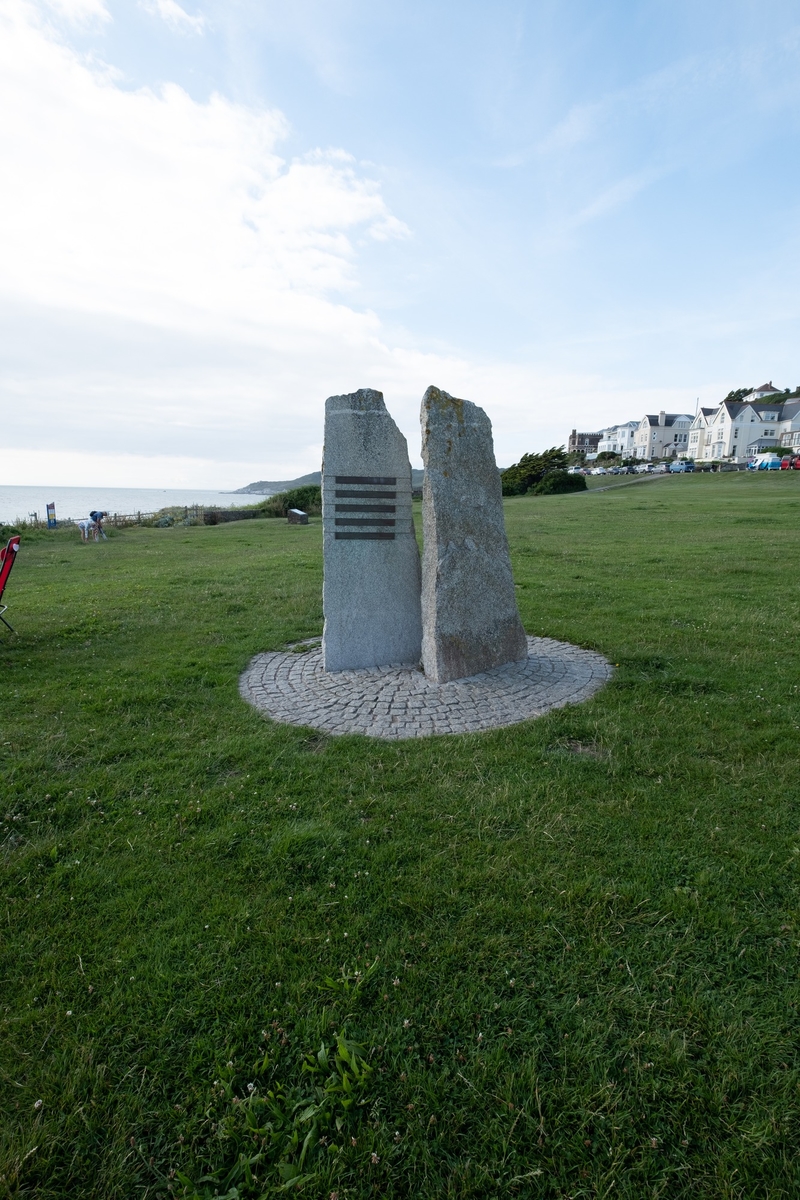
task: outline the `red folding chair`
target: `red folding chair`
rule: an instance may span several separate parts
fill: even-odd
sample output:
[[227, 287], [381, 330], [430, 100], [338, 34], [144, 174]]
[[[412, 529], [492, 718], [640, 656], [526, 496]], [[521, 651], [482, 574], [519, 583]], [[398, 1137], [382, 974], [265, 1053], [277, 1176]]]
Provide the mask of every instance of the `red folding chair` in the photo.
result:
[[[13, 567], [19, 548], [20, 536], [16, 535], [10, 539], [5, 547], [0, 550], [0, 601], [1, 601], [7, 581]], [[14, 630], [2, 615], [7, 610], [7, 605], [0, 603], [0, 619], [13, 633]]]

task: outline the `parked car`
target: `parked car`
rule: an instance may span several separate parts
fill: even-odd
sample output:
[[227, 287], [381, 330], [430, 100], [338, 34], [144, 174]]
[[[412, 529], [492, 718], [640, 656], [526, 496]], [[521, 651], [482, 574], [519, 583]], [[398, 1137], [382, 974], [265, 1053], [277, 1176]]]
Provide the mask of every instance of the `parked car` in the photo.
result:
[[609, 474], [605, 467], [596, 467], [591, 470], [591, 475], [604, 475]]
[[653, 469], [652, 464], [646, 463], [637, 465], [634, 469], [635, 469], [636, 473], [650, 473]]
[[758, 470], [781, 470], [781, 460], [776, 457], [773, 458], [765, 459], [758, 465]]
[[668, 473], [670, 470], [670, 464], [663, 462], [658, 464], [654, 468], [654, 473]]
[[787, 470], [791, 469], [800, 470], [800, 456], [788, 455], [781, 459], [781, 470]]
[[670, 464], [669, 469], [670, 473], [682, 473], [694, 471], [694, 464], [683, 461], [677, 461]]

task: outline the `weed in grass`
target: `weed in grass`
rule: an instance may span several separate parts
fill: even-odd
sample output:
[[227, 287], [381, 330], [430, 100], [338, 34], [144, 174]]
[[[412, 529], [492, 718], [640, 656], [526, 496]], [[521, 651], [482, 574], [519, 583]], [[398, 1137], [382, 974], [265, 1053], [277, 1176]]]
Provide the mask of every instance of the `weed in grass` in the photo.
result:
[[193, 1138], [200, 1154], [210, 1161], [196, 1183], [182, 1171], [174, 1172], [179, 1194], [189, 1200], [208, 1200], [221, 1195], [233, 1198], [262, 1197], [309, 1186], [318, 1194], [331, 1189], [348, 1169], [352, 1170], [365, 1154], [356, 1152], [373, 1070], [364, 1056], [364, 1049], [338, 1033], [330, 1046], [323, 1039], [317, 1051], [303, 1054], [298, 1077], [288, 1086], [280, 1081], [282, 1050], [288, 1039], [276, 1020], [261, 1035], [269, 1047], [243, 1075], [230, 1060], [220, 1068], [211, 1088], [203, 1123]]

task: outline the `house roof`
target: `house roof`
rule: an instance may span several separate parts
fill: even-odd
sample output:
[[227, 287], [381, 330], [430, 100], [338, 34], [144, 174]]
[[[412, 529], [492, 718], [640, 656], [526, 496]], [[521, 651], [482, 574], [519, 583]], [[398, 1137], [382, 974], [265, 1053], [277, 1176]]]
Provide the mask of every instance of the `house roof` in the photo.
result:
[[775, 388], [771, 381], [751, 390], [747, 395], [754, 395], [760, 393], [764, 394], [771, 393], [779, 393], [780, 389]]
[[[671, 414], [665, 414], [664, 427], [671, 427], [677, 420], [684, 419], [690, 422], [694, 419], [691, 415], [684, 413], [675, 413]], [[659, 414], [646, 414], [646, 419], [651, 426], [659, 426]]]
[[618, 430], [629, 428], [637, 428], [641, 422], [637, 420], [618, 423], [605, 429], [604, 434], [606, 437], [609, 435], [614, 433]]
[[719, 409], [719, 405], [715, 407], [700, 407], [693, 420], [693, 425], [700, 420], [706, 425], [708, 425], [711, 419], [715, 416]]
[[[743, 410], [753, 410], [763, 421], [765, 412], [776, 413], [770, 420], [781, 421], [793, 418], [800, 409], [800, 399], [794, 399], [784, 403], [776, 398], [759, 401], [752, 400], [736, 401], [724, 401], [720, 408], [724, 408], [732, 417], [739, 416]], [[714, 410], [715, 414], [720, 410]]]
[[798, 401], [793, 401], [785, 404], [773, 399], [771, 403], [769, 400], [758, 403], [754, 403], [750, 406], [756, 410], [763, 419], [763, 413], [767, 411], [777, 414], [773, 419], [779, 421], [792, 418], [796, 414], [798, 407]]

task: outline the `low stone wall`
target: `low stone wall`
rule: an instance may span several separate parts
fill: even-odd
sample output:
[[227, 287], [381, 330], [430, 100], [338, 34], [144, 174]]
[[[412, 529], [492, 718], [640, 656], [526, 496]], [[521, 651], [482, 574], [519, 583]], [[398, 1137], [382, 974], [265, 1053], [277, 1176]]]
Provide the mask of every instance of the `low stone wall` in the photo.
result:
[[238, 509], [230, 509], [228, 510], [204, 510], [203, 515], [203, 523], [206, 525], [215, 525], [232, 521], [257, 518], [263, 516], [263, 512]]

